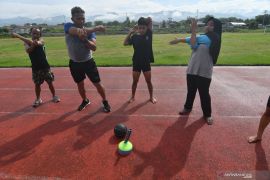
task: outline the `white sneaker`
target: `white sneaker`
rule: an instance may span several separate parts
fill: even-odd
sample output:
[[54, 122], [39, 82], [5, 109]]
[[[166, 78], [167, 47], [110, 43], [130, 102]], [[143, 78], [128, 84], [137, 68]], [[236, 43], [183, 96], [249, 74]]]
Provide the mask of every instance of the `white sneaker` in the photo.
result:
[[42, 103], [42, 99], [38, 98], [40, 99], [36, 99], [33, 104], [32, 106], [35, 107], [37, 107], [41, 105]]
[[60, 98], [57, 96], [53, 96], [52, 102], [53, 101], [55, 103], [56, 103], [60, 102]]
[[205, 118], [208, 125], [212, 125], [213, 123], [213, 118], [211, 117], [207, 117]]

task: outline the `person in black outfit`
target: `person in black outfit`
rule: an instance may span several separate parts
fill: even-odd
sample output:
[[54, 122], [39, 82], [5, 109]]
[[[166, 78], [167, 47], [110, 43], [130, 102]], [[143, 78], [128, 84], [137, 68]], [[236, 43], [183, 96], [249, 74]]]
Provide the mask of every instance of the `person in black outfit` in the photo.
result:
[[125, 46], [129, 45], [133, 45], [134, 50], [133, 59], [132, 57], [133, 67], [133, 76], [132, 91], [132, 95], [130, 99], [129, 100], [130, 103], [134, 101], [135, 99], [135, 94], [137, 86], [141, 72], [143, 72], [148, 88], [150, 97], [149, 101], [153, 103], [154, 104], [158, 101], [153, 96], [153, 86], [151, 80], [151, 67], [150, 63], [155, 61], [154, 60], [154, 59], [152, 47], [152, 20], [150, 17], [146, 18], [142, 17], [138, 19], [138, 25], [137, 25], [132, 29], [130, 31], [126, 37], [124, 41]]
[[18, 38], [24, 42], [25, 49], [28, 54], [31, 61], [32, 66], [32, 78], [35, 85], [35, 90], [36, 98], [33, 104], [33, 107], [37, 107], [42, 104], [42, 99], [40, 98], [41, 88], [41, 83], [42, 85], [45, 80], [47, 82], [50, 90], [52, 94], [52, 101], [56, 103], [61, 101], [59, 97], [55, 95], [55, 89], [53, 83], [54, 79], [54, 75], [52, 71], [50, 70], [50, 66], [47, 60], [47, 58], [45, 52], [45, 48], [43, 39], [41, 37], [41, 30], [37, 28], [31, 28], [30, 33], [32, 37], [32, 39], [31, 40], [24, 37], [16, 33], [12, 33], [12, 37]]

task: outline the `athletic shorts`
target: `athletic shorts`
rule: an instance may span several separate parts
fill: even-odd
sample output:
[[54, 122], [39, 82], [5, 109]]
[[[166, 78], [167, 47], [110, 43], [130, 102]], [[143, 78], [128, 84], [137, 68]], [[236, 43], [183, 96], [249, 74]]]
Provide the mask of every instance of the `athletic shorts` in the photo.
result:
[[270, 107], [270, 96], [269, 96], [267, 104], [267, 107]]
[[42, 69], [40, 70], [32, 70], [32, 78], [33, 82], [37, 85], [39, 85], [43, 84], [44, 80], [45, 81], [49, 83], [53, 82], [54, 80], [54, 76], [53, 72], [49, 69]]
[[133, 71], [138, 72], [144, 71], [143, 72], [151, 71], [151, 67], [150, 63], [142, 64], [134, 64], [133, 62]]
[[95, 62], [94, 59], [90, 59], [89, 61], [83, 62], [75, 62], [71, 60], [70, 59], [69, 65], [70, 71], [74, 81], [77, 83], [81, 82], [82, 81], [86, 78], [86, 74], [87, 75], [91, 82], [95, 83], [99, 83], [100, 82], [100, 78], [98, 70]]

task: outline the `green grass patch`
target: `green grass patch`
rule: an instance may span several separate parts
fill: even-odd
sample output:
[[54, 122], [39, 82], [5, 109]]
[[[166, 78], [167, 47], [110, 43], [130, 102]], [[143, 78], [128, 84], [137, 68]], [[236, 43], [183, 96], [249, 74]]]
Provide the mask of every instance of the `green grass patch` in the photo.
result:
[[[223, 33], [222, 42], [222, 47], [218, 63], [220, 65], [270, 65], [270, 34], [256, 33]], [[94, 57], [98, 66], [130, 66], [133, 53], [133, 49], [132, 46], [123, 46], [123, 41], [126, 35], [97, 35], [97, 50], [94, 54]], [[153, 47], [155, 59], [155, 63], [152, 65], [187, 65], [191, 52], [191, 50], [187, 44], [180, 44], [172, 46], [167, 43], [176, 37], [185, 37], [190, 35], [188, 34], [154, 34], [153, 39]], [[26, 67], [30, 66], [30, 60], [24, 49], [23, 43], [17, 39], [9, 38], [0, 40], [0, 67]], [[65, 43], [64, 37], [45, 37], [46, 49], [48, 59], [51, 66], [67, 66], [69, 60]]]

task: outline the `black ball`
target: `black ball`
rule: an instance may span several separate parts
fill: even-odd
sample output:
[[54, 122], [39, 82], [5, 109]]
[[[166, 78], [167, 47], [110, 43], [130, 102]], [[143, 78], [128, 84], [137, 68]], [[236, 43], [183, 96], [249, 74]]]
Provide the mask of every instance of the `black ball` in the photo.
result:
[[114, 133], [117, 138], [121, 139], [125, 138], [125, 137], [127, 133], [127, 127], [123, 124], [119, 123], [121, 124], [117, 124], [114, 128]]

